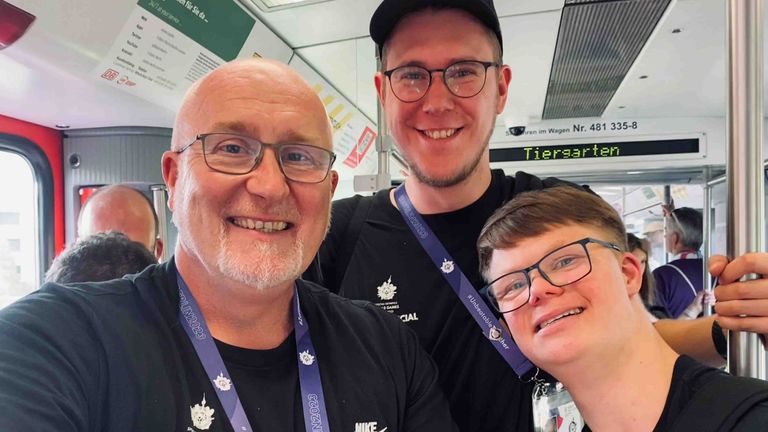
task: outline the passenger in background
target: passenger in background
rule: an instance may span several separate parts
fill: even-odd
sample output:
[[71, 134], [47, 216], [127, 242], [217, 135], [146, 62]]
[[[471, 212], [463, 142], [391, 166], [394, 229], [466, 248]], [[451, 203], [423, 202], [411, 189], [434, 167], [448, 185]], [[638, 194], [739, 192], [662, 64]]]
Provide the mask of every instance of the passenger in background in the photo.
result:
[[178, 237], [174, 258], [128, 278], [69, 287], [49, 284], [0, 311], [0, 430], [4, 432], [145, 431], [270, 431], [291, 432], [330, 431], [373, 431], [406, 432], [455, 430], [445, 398], [438, 386], [436, 368], [413, 333], [395, 317], [370, 304], [345, 300], [314, 284], [297, 279], [312, 260], [329, 226], [331, 200], [339, 177], [333, 170], [332, 131], [324, 106], [311, 86], [286, 65], [262, 59], [249, 59], [223, 65], [195, 83], [184, 98], [174, 126], [171, 149], [163, 154], [162, 167]]
[[152, 204], [146, 196], [136, 189], [122, 185], [110, 185], [98, 189], [86, 202], [81, 210], [78, 220], [77, 233], [78, 239], [95, 233], [111, 231], [121, 232], [129, 238], [142, 244], [154, 254], [158, 260], [162, 257], [164, 245], [159, 236], [158, 219]]
[[640, 298], [646, 306], [654, 304], [655, 295], [653, 281], [648, 262], [650, 258], [648, 251], [648, 246], [646, 242], [635, 235], [631, 233], [627, 233], [627, 240], [628, 248], [627, 250], [635, 256], [641, 264], [642, 276], [642, 284], [639, 293]]
[[647, 242], [639, 238], [631, 233], [627, 233], [627, 237], [628, 251], [634, 255], [640, 263], [642, 272], [642, 283], [638, 294], [652, 318], [652, 323], [658, 319], [669, 318], [669, 315], [664, 308], [654, 305], [655, 295], [654, 280], [649, 267], [650, 254], [648, 253], [649, 249]]
[[702, 243], [702, 216], [700, 212], [691, 208], [683, 207], [671, 211], [667, 219], [667, 229], [665, 235], [666, 246], [669, 253], [674, 254], [673, 259], [667, 264], [657, 267], [653, 272], [656, 288], [656, 297], [655, 304], [666, 309], [672, 318], [678, 318], [697, 297], [697, 294], [703, 290], [703, 260], [699, 251]]
[[122, 233], [112, 231], [103, 233], [97, 233], [80, 239], [60, 254], [53, 262], [45, 276], [45, 281], [61, 284], [104, 281], [121, 278], [125, 275], [137, 273], [151, 265], [157, 263], [157, 259], [143, 244], [131, 240]]
[[763, 431], [768, 421], [768, 383], [755, 379], [737, 378], [674, 352], [649, 322], [638, 298], [642, 282], [642, 266], [636, 257], [627, 251], [623, 222], [613, 208], [598, 197], [577, 189], [560, 187], [521, 194], [494, 213], [482, 231], [478, 243], [480, 269], [488, 283], [488, 302], [503, 315], [516, 342], [526, 356], [565, 385], [589, 427], [596, 431], [718, 431]]

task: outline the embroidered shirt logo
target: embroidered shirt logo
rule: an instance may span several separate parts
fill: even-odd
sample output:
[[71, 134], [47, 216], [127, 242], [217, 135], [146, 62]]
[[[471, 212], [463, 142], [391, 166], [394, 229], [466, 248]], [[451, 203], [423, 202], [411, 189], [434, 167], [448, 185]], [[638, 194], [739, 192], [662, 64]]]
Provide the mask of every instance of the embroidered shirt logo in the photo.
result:
[[382, 429], [378, 429], [377, 422], [356, 422], [354, 432], [386, 432], [389, 427], [385, 427]]
[[500, 329], [494, 326], [491, 326], [488, 337], [492, 340], [496, 341], [501, 340], [502, 336], [502, 333]]
[[191, 416], [194, 427], [201, 430], [208, 430], [210, 427], [214, 419], [213, 414], [214, 414], [214, 410], [206, 405], [205, 394], [203, 397], [201, 404], [197, 404], [191, 407]]
[[381, 285], [377, 287], [377, 294], [380, 299], [385, 301], [393, 299], [396, 293], [397, 288], [391, 281], [391, 276]]
[[231, 389], [232, 385], [231, 380], [223, 375], [222, 371], [216, 378], [213, 382], [218, 389], [222, 391], [228, 391]]
[[299, 358], [301, 362], [305, 365], [309, 366], [309, 365], [313, 364], [315, 358], [314, 356], [310, 354], [308, 350], [305, 350], [299, 354]]
[[454, 269], [455, 268], [454, 263], [453, 261], [449, 261], [446, 259], [444, 259], [442, 264], [441, 267], [441, 271], [442, 271], [446, 274], [450, 274]]

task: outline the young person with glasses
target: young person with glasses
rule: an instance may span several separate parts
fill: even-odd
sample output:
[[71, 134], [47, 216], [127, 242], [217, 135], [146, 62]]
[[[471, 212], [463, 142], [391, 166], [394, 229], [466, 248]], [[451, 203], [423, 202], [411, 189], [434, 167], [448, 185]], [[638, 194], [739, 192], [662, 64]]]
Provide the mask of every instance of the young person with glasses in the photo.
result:
[[[428, 227], [450, 257], [434, 259], [420, 243], [423, 228], [415, 234], [406, 222], [417, 215], [403, 216], [393, 189], [384, 189], [372, 197], [357, 196], [334, 202], [332, 225], [315, 264], [305, 276], [348, 298], [368, 300], [400, 317], [415, 332], [440, 369], [440, 383], [449, 400], [453, 416], [463, 432], [507, 432], [531, 430], [531, 385], [522, 382], [509, 362], [498, 353], [498, 343], [489, 341], [490, 329], [482, 319], [492, 313], [473, 313], [474, 304], [467, 305], [465, 296], [456, 296], [457, 289], [445, 279], [460, 270], [467, 279], [463, 289], [479, 289], [484, 283], [479, 273], [475, 242], [485, 221], [494, 211], [521, 192], [564, 184], [555, 178], [541, 179], [520, 171], [514, 177], [490, 168], [489, 141], [497, 118], [507, 100], [512, 71], [502, 60], [503, 45], [500, 23], [492, 0], [383, 0], [370, 21], [370, 34], [377, 47], [382, 66], [373, 78], [392, 138], [409, 166], [402, 191], [406, 191], [413, 210], [424, 220], [421, 228]], [[683, 323], [658, 323], [658, 328], [675, 341], [676, 348], [712, 362], [723, 362], [713, 343], [713, 319]], [[730, 317], [738, 317], [739, 304], [729, 311]], [[765, 317], [749, 324], [762, 324], [768, 333]], [[742, 318], [732, 318], [730, 325], [743, 324]], [[736, 274], [753, 267], [747, 264], [732, 273]], [[768, 316], [768, 312], [752, 310], [753, 315]], [[768, 298], [768, 287], [758, 287]], [[478, 315], [485, 324], [478, 326]], [[718, 271], [726, 264], [720, 261]]]
[[[596, 431], [761, 431], [768, 422], [768, 382], [733, 377], [678, 354], [668, 346], [651, 324], [638, 298], [642, 279], [642, 267], [637, 258], [627, 250], [623, 223], [614, 209], [598, 197], [578, 189], [560, 187], [521, 194], [493, 214], [482, 231], [477, 244], [481, 271], [488, 282], [486, 291], [489, 304], [503, 316], [515, 341], [532, 362], [552, 375], [565, 385], [590, 428]], [[725, 395], [739, 395], [730, 401]]]

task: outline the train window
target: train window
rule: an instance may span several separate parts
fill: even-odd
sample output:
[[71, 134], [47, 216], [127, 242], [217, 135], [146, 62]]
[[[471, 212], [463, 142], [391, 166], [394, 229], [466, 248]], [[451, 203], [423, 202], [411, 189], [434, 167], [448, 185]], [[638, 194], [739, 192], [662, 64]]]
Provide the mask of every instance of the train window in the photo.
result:
[[[663, 211], [661, 205], [664, 200], [665, 189], [663, 185], [616, 185], [612, 186], [593, 186], [592, 189], [613, 205], [622, 216], [628, 233], [632, 233], [648, 242], [649, 252], [648, 262], [651, 270], [668, 262], [672, 258], [667, 253], [665, 246]], [[670, 195], [676, 207], [689, 207], [700, 210], [703, 203], [703, 188], [695, 183], [685, 185], [671, 185], [669, 189]]]
[[36, 202], [37, 191], [33, 169], [28, 161], [19, 155], [6, 151], [0, 151], [0, 180], [4, 186], [0, 188], [0, 308], [27, 294], [36, 288], [39, 279], [38, 250], [38, 242], [36, 236], [38, 230]]

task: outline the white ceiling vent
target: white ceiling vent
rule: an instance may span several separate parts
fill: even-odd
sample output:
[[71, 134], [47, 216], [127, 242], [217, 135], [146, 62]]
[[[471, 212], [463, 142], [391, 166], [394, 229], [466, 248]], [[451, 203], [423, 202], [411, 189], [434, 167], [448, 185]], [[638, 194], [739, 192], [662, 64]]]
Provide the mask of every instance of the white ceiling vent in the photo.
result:
[[605, 109], [653, 31], [671, 0], [565, 0], [542, 119], [551, 119], [601, 116]]

